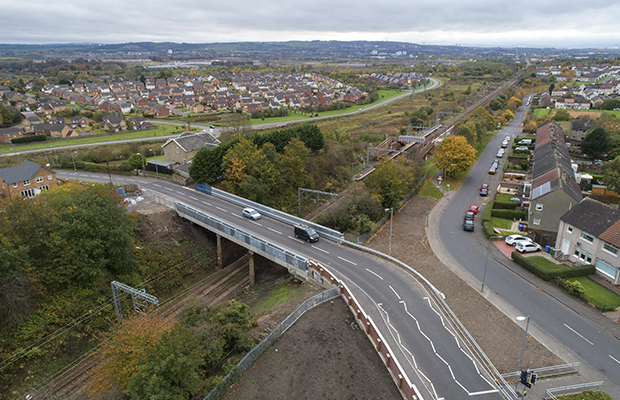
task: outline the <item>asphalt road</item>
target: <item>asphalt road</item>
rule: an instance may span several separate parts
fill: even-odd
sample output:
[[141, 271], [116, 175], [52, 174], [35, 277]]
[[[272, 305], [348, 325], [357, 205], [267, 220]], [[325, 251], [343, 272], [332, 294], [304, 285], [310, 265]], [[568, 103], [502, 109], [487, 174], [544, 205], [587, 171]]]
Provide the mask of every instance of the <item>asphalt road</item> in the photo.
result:
[[[530, 333], [538, 334], [538, 339], [545, 344], [546, 337], [557, 342], [553, 345], [568, 362], [583, 361], [599, 371], [616, 385], [620, 385], [620, 336], [617, 324], [603, 317], [599, 318], [595, 310], [584, 310], [580, 303], [575, 304], [569, 296], [545, 286], [533, 284], [533, 278], [515, 274], [516, 270], [523, 271], [516, 264], [502, 256], [494, 257], [487, 257], [487, 243], [482, 232], [481, 222], [476, 220], [476, 233], [462, 231], [462, 223], [465, 212], [470, 205], [484, 206], [488, 199], [479, 196], [479, 188], [483, 182], [491, 185], [491, 199], [500, 179], [500, 175], [489, 175], [488, 170], [505, 135], [513, 137], [521, 132], [520, 125], [526, 109], [521, 107], [514, 120], [493, 138], [456, 193], [450, 193], [451, 199], [439, 221], [438, 230], [443, 246], [449, 257], [438, 254], [444, 263], [456, 263], [480, 282], [482, 282], [486, 263], [485, 295], [499, 297], [516, 315], [531, 316]], [[499, 167], [507, 160], [505, 156]]]
[[[390, 263], [324, 239], [314, 244], [305, 243], [294, 238], [292, 227], [266, 217], [254, 222], [242, 216], [240, 207], [167, 181], [136, 177], [111, 176], [114, 183], [136, 183], [146, 192], [181, 202], [233, 224], [328, 267], [338, 278], [343, 280], [374, 321], [412, 382], [416, 385], [425, 399], [460, 399], [473, 396], [481, 400], [502, 398], [492, 385], [493, 379], [483, 376], [472, 360], [471, 354], [449, 326], [424, 288], [406, 272]], [[56, 171], [59, 178], [76, 179], [93, 182], [109, 182], [109, 177], [103, 174]]]

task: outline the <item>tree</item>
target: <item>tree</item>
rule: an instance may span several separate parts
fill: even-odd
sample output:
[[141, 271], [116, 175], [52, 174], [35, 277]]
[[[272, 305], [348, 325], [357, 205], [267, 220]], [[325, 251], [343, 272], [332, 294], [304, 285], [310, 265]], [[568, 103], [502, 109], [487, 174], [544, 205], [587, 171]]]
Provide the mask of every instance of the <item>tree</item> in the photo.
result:
[[415, 177], [414, 171], [404, 165], [391, 160], [377, 166], [374, 173], [367, 177], [364, 182], [365, 184], [373, 194], [380, 196], [383, 207], [393, 207], [408, 194], [412, 187]]
[[562, 109], [557, 109], [552, 119], [555, 121], [570, 121], [571, 119], [570, 113], [566, 110]]
[[466, 170], [475, 164], [476, 160], [476, 154], [474, 149], [469, 145], [464, 137], [460, 136], [447, 136], [442, 142], [438, 148], [434, 157], [437, 167], [446, 171], [446, 173], [453, 174], [457, 172]]
[[293, 138], [284, 149], [284, 153], [282, 157], [282, 160], [285, 167], [287, 180], [294, 186], [300, 184], [304, 176], [309, 157], [310, 151], [300, 139]]
[[616, 99], [606, 99], [602, 104], [600, 108], [603, 110], [613, 110], [617, 108], [620, 108], [620, 100]]
[[609, 135], [605, 129], [600, 127], [593, 130], [593, 131], [587, 134], [581, 144], [581, 148], [584, 153], [593, 160], [601, 158], [603, 154], [607, 153], [610, 149], [610, 140]]
[[128, 165], [129, 165], [131, 169], [141, 169], [143, 160], [141, 155], [137, 154], [132, 154], [128, 159]]
[[549, 89], [548, 90], [550, 95], [552, 95], [552, 93], [555, 87], [555, 83], [552, 83], [549, 87]]
[[603, 175], [603, 181], [607, 188], [616, 192], [620, 192], [620, 156], [615, 158], [611, 161], [603, 163], [601, 167], [601, 171]]
[[247, 169], [244, 161], [239, 158], [235, 155], [233, 155], [230, 160], [230, 164], [227, 170], [225, 171], [224, 176], [225, 177], [223, 182], [232, 193], [238, 193], [239, 186], [244, 180], [248, 176], [246, 172]]

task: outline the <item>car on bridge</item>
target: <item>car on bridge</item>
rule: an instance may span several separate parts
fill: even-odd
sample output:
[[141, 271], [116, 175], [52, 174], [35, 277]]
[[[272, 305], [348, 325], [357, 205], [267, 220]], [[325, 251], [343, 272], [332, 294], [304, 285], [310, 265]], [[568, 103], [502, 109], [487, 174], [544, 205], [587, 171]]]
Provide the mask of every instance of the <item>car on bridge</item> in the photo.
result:
[[261, 218], [261, 214], [252, 208], [251, 208], [247, 207], [249, 208], [244, 208], [242, 211], [243, 216], [255, 220], [257, 220]]
[[298, 238], [308, 242], [316, 242], [319, 240], [319, 236], [314, 229], [304, 225], [299, 224], [294, 226], [294, 230], [295, 238]]

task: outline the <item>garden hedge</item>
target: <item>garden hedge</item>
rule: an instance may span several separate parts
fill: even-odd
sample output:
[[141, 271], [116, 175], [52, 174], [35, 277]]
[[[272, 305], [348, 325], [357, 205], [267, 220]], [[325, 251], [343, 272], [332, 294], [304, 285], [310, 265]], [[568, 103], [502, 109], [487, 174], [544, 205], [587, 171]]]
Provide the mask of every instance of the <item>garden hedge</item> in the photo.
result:
[[482, 224], [484, 233], [486, 238], [489, 239], [490, 237], [495, 235], [493, 228], [493, 227], [490, 221], [483, 221]]
[[516, 207], [518, 207], [518, 204], [514, 202], [503, 202], [495, 201], [493, 207], [494, 210], [515, 210]]
[[482, 215], [482, 222], [490, 222], [494, 205], [494, 201], [489, 201], [486, 206], [484, 211]]
[[519, 219], [526, 220], [527, 216], [526, 212], [513, 210], [512, 210], [495, 209], [491, 211], [491, 216], [494, 217], [513, 220], [515, 219]]
[[13, 144], [23, 143], [27, 143], [43, 141], [47, 140], [47, 136], [43, 134], [39, 134], [41, 135], [35, 135], [27, 136], [16, 138], [11, 139], [10, 142]]
[[536, 264], [532, 262], [517, 251], [511, 253], [511, 258], [518, 264], [527, 270], [538, 276], [545, 281], [549, 281], [555, 278], [568, 278], [586, 276], [594, 273], [596, 268], [592, 265], [586, 265], [575, 267], [570, 267], [566, 266], [559, 270], [551, 272], [546, 271]]

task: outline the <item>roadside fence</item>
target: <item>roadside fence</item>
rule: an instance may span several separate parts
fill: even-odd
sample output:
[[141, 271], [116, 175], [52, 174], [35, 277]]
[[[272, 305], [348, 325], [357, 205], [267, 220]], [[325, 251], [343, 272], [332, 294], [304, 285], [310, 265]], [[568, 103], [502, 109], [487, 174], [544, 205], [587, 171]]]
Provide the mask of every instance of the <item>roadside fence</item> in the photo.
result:
[[544, 398], [549, 399], [557, 400], [557, 396], [563, 396], [569, 394], [573, 394], [585, 391], [594, 389], [603, 386], [604, 382], [601, 381], [597, 382], [593, 382], [574, 385], [555, 388], [547, 389]]

